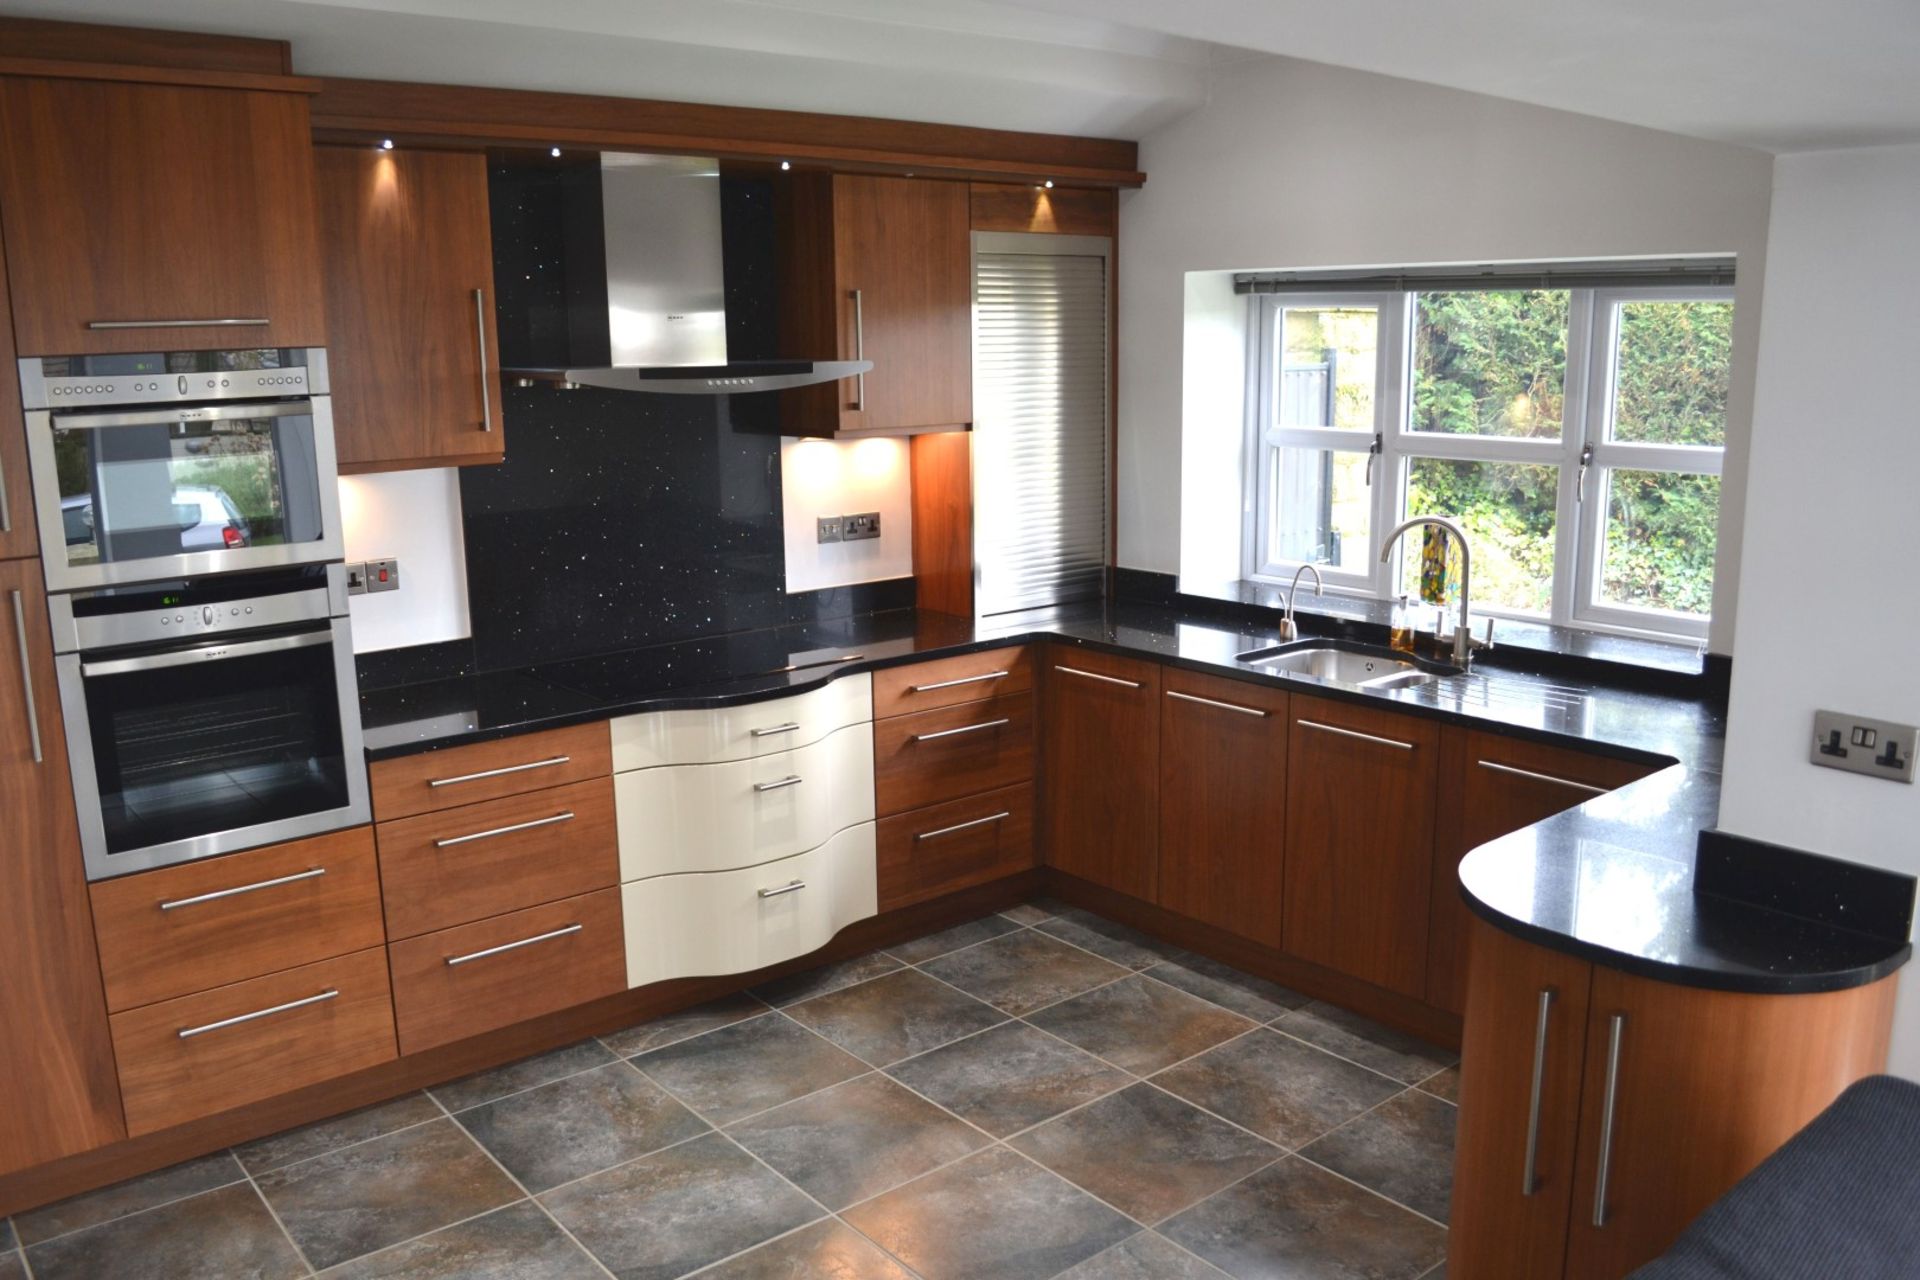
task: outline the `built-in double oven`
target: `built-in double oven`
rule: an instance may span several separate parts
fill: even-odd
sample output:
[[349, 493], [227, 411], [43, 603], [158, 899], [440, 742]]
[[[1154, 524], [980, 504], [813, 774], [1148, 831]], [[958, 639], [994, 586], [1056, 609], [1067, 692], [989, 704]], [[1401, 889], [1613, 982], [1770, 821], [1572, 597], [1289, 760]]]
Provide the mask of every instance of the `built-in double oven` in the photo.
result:
[[31, 359], [20, 361], [32, 480], [86, 874], [96, 879], [365, 823], [369, 815], [350, 627], [325, 354], [317, 349], [257, 349]]

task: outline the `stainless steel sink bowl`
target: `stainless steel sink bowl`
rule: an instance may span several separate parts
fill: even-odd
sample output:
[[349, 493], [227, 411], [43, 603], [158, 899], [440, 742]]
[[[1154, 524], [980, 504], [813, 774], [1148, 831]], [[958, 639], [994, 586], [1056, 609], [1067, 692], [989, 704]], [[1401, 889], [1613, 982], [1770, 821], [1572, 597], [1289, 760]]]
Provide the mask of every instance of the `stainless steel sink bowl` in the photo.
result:
[[1414, 659], [1392, 650], [1338, 641], [1308, 640], [1238, 654], [1236, 660], [1252, 666], [1363, 690], [1382, 691], [1422, 685], [1459, 671], [1453, 666]]

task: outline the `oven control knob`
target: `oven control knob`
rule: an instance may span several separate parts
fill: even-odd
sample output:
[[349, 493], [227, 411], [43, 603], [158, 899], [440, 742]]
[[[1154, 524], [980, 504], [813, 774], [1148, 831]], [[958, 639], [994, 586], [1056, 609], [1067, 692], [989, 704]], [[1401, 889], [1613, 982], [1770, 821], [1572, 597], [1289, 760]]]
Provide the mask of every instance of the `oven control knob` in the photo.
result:
[[203, 606], [202, 615], [202, 620], [204, 625], [212, 625], [215, 620], [216, 612], [212, 605]]

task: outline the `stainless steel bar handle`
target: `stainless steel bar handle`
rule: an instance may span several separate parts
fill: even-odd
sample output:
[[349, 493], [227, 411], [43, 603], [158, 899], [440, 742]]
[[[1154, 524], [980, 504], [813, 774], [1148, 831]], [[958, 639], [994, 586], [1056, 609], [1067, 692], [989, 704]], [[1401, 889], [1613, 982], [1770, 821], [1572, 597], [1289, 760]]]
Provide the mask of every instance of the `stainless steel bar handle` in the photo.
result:
[[301, 872], [176, 900], [163, 901], [158, 904], [160, 911], [168, 911], [223, 899], [283, 885], [314, 879], [326, 875], [326, 868], [318, 867]]
[[585, 927], [577, 922], [555, 930], [459, 956], [446, 958], [445, 963], [449, 968], [579, 932]]
[[23, 705], [28, 727], [32, 760], [36, 765], [45, 762], [39, 724], [24, 614], [23, 599], [20, 589], [10, 590], [11, 606], [17, 641], [23, 692]]
[[760, 898], [764, 899], [776, 897], [802, 890], [808, 886], [804, 880], [794, 880], [786, 885], [774, 888], [762, 888], [757, 891]]
[[1059, 672], [1135, 689], [1142, 688], [1142, 683], [1125, 679], [1056, 664], [1054, 669]]
[[194, 318], [188, 319], [121, 320], [115, 321], [92, 321], [87, 323], [87, 329], [96, 331], [156, 328], [243, 327], [262, 327], [270, 324], [270, 318]]
[[338, 998], [340, 992], [336, 989], [329, 989], [315, 995], [194, 1027], [180, 1029], [177, 1033], [178, 1038], [185, 1039]]
[[1004, 670], [1000, 670], [971, 676], [926, 684], [911, 686], [911, 692], [921, 693], [968, 685], [1007, 677], [1010, 673]]
[[930, 741], [1003, 726], [1010, 724], [1010, 718], [999, 718], [993, 720], [950, 729], [912, 735], [912, 741], [919, 742]]
[[1503, 774], [1554, 785], [1594, 795], [1606, 794], [1609, 789], [1485, 760], [1475, 761], [1480, 767]]
[[219, 644], [131, 658], [82, 663], [82, 675], [91, 676], [133, 673], [186, 665], [197, 665], [207, 661], [250, 656], [329, 644], [333, 642], [331, 630], [306, 633], [230, 644]]
[[1416, 744], [1370, 734], [1307, 720], [1297, 720], [1296, 723], [1306, 728], [1403, 750], [1414, 751]]
[[530, 770], [557, 766], [571, 762], [571, 755], [562, 755], [546, 759], [441, 779], [428, 780], [429, 787], [440, 787], [512, 774]]
[[[864, 360], [864, 325], [862, 291], [855, 289], [850, 292], [854, 310], [855, 340], [855, 350], [854, 357], [856, 361]], [[864, 411], [864, 371], [855, 375], [856, 390], [855, 403], [849, 407], [856, 411]]]
[[476, 316], [476, 334], [482, 402], [482, 418], [480, 430], [491, 433], [491, 374], [487, 341], [485, 302], [485, 291], [477, 287], [473, 292]]
[[796, 722], [787, 722], [779, 725], [750, 729], [750, 737], [759, 738], [784, 734], [798, 731], [802, 726]]
[[1617, 1013], [1610, 1017], [1606, 1070], [1592, 1224], [1596, 1228], [1605, 1227], [1607, 1219], [1607, 1197], [1615, 1122], [1619, 1061], [1626, 1015]]
[[1523, 1172], [1522, 1196], [1529, 1197], [1538, 1191], [1537, 1158], [1547, 1041], [1552, 1006], [1555, 998], [1555, 990], [1549, 988], [1540, 990], [1528, 1110], [1528, 1119]]
[[0, 533], [9, 533], [12, 529], [10, 506], [7, 491], [4, 457], [0, 457]]
[[1174, 699], [1262, 718], [1267, 717], [1269, 713], [1265, 710], [1169, 690], [1166, 696]]
[[437, 849], [562, 823], [573, 820], [576, 816], [574, 812], [568, 811], [554, 815], [454, 837], [438, 839], [434, 842]]
[[915, 841], [926, 840], [941, 837], [985, 825], [999, 822], [1010, 817], [1010, 811], [1002, 811], [995, 814], [933, 830], [916, 834]]
[[803, 779], [797, 775], [789, 775], [781, 779], [754, 784], [752, 789], [756, 792], [768, 792], [788, 788], [802, 783]]

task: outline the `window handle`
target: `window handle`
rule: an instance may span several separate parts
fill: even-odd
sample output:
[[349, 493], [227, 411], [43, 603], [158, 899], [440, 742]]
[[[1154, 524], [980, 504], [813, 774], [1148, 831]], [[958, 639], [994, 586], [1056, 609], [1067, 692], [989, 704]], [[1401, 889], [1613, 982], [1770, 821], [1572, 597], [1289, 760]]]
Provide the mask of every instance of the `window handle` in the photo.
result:
[[1580, 453], [1576, 485], [1576, 503], [1584, 503], [1587, 477], [1594, 453], [1593, 446], [1589, 443], [1583, 446]]
[[1367, 459], [1365, 469], [1365, 484], [1370, 487], [1372, 483], [1375, 460], [1383, 452], [1383, 437], [1381, 433], [1376, 432], [1367, 452]]

